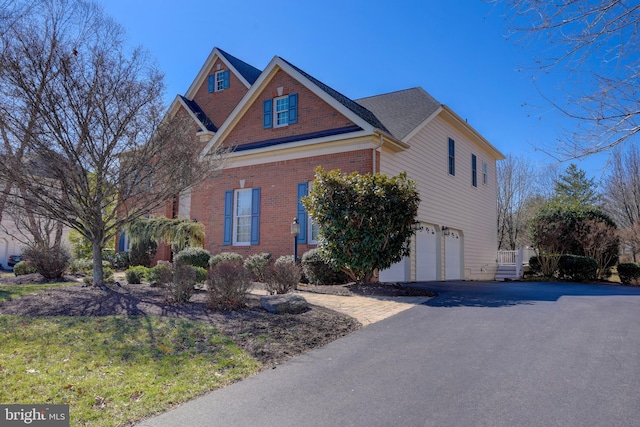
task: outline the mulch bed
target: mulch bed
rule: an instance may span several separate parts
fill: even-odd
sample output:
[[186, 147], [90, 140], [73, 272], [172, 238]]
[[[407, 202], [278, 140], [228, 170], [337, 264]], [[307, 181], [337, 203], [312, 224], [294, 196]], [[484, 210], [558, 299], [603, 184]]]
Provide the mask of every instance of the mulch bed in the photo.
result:
[[[206, 292], [197, 292], [188, 304], [178, 305], [168, 303], [163, 289], [147, 285], [109, 284], [105, 290], [91, 286], [83, 286], [69, 277], [69, 286], [63, 286], [0, 303], [0, 315], [41, 316], [164, 316], [204, 322], [214, 325], [266, 367], [274, 367], [295, 356], [325, 344], [359, 329], [362, 325], [353, 318], [322, 307], [312, 305], [309, 310], [299, 314], [270, 314], [260, 306], [259, 296], [250, 295], [246, 307], [237, 311], [213, 311], [206, 308]], [[47, 283], [40, 275], [0, 277], [0, 288], [18, 283]]]
[[[250, 295], [245, 309], [234, 311], [213, 311], [206, 308], [206, 292], [198, 290], [188, 304], [179, 305], [168, 303], [164, 289], [147, 285], [111, 284], [102, 289], [96, 287], [79, 285], [75, 277], [67, 277], [68, 285], [0, 303], [0, 314], [27, 316], [165, 316], [209, 323], [231, 337], [245, 350], [267, 367], [273, 367], [295, 356], [325, 344], [359, 329], [362, 325], [353, 318], [322, 307], [311, 305], [309, 310], [299, 314], [270, 314], [261, 307], [258, 296]], [[339, 295], [414, 296], [434, 296], [434, 292], [388, 283], [361, 285], [354, 284], [327, 286], [300, 285], [299, 291]], [[29, 283], [48, 283], [38, 274], [16, 276], [4, 275], [0, 279], [0, 287]]]
[[381, 283], [359, 284], [352, 283], [343, 285], [299, 285], [298, 290], [300, 291], [334, 295], [347, 296], [357, 295], [366, 296], [381, 296], [390, 297], [413, 296], [422, 296], [433, 297], [437, 295], [433, 292], [425, 289], [414, 288], [396, 283]]

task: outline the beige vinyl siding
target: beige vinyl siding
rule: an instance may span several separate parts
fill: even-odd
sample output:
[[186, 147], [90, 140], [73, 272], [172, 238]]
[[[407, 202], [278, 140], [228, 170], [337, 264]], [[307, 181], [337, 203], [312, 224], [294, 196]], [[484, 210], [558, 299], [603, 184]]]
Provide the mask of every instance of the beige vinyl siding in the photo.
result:
[[[441, 231], [443, 226], [459, 231], [463, 239], [463, 259], [464, 265], [463, 278], [470, 280], [485, 280], [494, 278], [497, 266], [496, 262], [497, 248], [495, 158], [472, 139], [472, 135], [437, 116], [412, 137], [408, 143], [412, 147], [405, 151], [394, 153], [383, 149], [380, 162], [381, 172], [391, 175], [406, 171], [410, 179], [416, 180], [421, 200], [418, 216], [420, 221], [436, 224]], [[448, 174], [448, 141], [450, 137], [455, 141], [455, 177]], [[471, 154], [477, 155], [478, 171], [478, 187], [472, 187]], [[482, 162], [487, 162], [488, 181], [486, 186], [482, 182]], [[441, 277], [445, 269], [443, 251], [441, 246]], [[411, 277], [415, 277], [415, 260], [412, 260]]]

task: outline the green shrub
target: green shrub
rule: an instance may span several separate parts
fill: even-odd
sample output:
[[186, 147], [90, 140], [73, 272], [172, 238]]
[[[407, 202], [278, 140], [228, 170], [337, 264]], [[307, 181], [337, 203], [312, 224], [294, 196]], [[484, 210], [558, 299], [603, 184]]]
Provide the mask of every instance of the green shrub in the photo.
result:
[[597, 279], [598, 264], [595, 259], [588, 257], [572, 255], [561, 255], [558, 265], [558, 277], [565, 280], [581, 282], [586, 281], [592, 281]]
[[192, 266], [179, 263], [175, 263], [172, 270], [171, 280], [166, 284], [168, 301], [179, 304], [188, 302], [195, 291], [197, 276], [196, 268]]
[[29, 274], [37, 273], [37, 270], [35, 266], [29, 261], [24, 260], [26, 261], [21, 261], [14, 265], [13, 270], [15, 275], [17, 276]]
[[531, 273], [535, 275], [540, 275], [542, 272], [541, 264], [540, 261], [539, 256], [532, 256], [529, 260], [529, 268]]
[[208, 308], [215, 310], [232, 310], [241, 308], [245, 306], [247, 296], [252, 285], [250, 273], [244, 267], [244, 266], [236, 261], [224, 261], [218, 263], [210, 272], [207, 282], [208, 288]]
[[87, 258], [80, 258], [74, 259], [70, 262], [68, 269], [71, 274], [77, 274], [79, 273], [86, 274], [87, 272], [92, 270], [92, 260]]
[[277, 259], [276, 260], [274, 264], [280, 265], [281, 264], [295, 264], [294, 261], [294, 256], [292, 255], [284, 255], [282, 256], [281, 256]]
[[269, 294], [284, 294], [292, 291], [297, 288], [298, 283], [300, 283], [301, 275], [301, 271], [300, 267], [292, 262], [280, 262], [268, 267], [265, 273], [265, 287]]
[[160, 284], [164, 285], [168, 283], [172, 280], [172, 270], [170, 266], [166, 264], [162, 263], [155, 266], [149, 269], [147, 273], [147, 280], [151, 283]]
[[242, 256], [240, 254], [233, 252], [222, 252], [224, 253], [217, 254], [211, 257], [209, 261], [209, 266], [212, 268], [216, 267], [219, 264], [223, 262], [231, 262], [239, 264], [242, 266], [244, 261]]
[[[92, 272], [93, 267], [93, 263], [92, 259], [84, 258], [75, 259], [70, 262], [68, 269], [69, 272], [73, 274], [88, 274]], [[111, 267], [111, 263], [107, 260], [103, 260], [102, 263], [103, 267]]]
[[209, 261], [211, 257], [210, 252], [202, 248], [192, 247], [188, 247], [178, 252], [174, 257], [174, 262], [199, 267], [206, 269], [209, 267]]
[[145, 279], [148, 272], [149, 268], [142, 266], [132, 266], [125, 271], [125, 275], [126, 279], [129, 284], [141, 284], [144, 279]]
[[271, 253], [262, 253], [260, 254], [255, 254], [248, 257], [244, 262], [244, 267], [251, 273], [253, 280], [260, 282], [264, 282], [265, 278], [265, 270], [268, 266], [270, 262], [271, 258]]
[[28, 258], [38, 273], [42, 275], [46, 279], [57, 279], [63, 276], [69, 265], [71, 258], [70, 252], [67, 248], [62, 246], [56, 247], [50, 247], [43, 245], [38, 245], [25, 248], [22, 254]]
[[310, 283], [322, 285], [343, 284], [349, 282], [349, 277], [343, 271], [337, 271], [322, 259], [318, 249], [311, 249], [303, 254], [301, 262], [304, 275]]
[[196, 283], [204, 283], [207, 281], [208, 273], [207, 269], [197, 266], [191, 266], [194, 271], [195, 271], [196, 275]]
[[103, 259], [109, 262], [111, 267], [117, 270], [124, 270], [128, 268], [131, 264], [129, 260], [129, 252], [118, 252], [116, 253], [103, 253]]
[[630, 262], [632, 263], [622, 263], [618, 264], [617, 268], [618, 274], [622, 283], [625, 284], [638, 283], [638, 279], [640, 279], [640, 263]]
[[[103, 261], [103, 283], [113, 283], [115, 282], [114, 275], [114, 271], [111, 267], [105, 266]], [[93, 284], [93, 270], [92, 270], [83, 278], [83, 282], [90, 285]]]
[[131, 244], [128, 255], [130, 263], [130, 265], [141, 265], [145, 266], [150, 267], [152, 258], [155, 256], [157, 249], [157, 243], [151, 240], [145, 240]]

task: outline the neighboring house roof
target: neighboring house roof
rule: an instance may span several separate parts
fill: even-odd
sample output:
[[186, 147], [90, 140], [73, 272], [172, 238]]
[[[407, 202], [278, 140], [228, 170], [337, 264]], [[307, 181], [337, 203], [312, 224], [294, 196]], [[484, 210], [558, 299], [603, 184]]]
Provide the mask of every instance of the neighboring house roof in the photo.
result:
[[356, 100], [357, 103], [375, 115], [395, 138], [402, 140], [425, 120], [440, 108], [441, 104], [423, 89], [419, 87], [369, 97]]
[[293, 68], [312, 82], [322, 90], [328, 94], [341, 104], [343, 105], [363, 119], [374, 127], [388, 133], [391, 133], [379, 119], [377, 116], [364, 106], [354, 101], [315, 78], [302, 70], [283, 58], [279, 58], [281, 59]]
[[213, 132], [217, 132], [218, 129], [200, 107], [195, 101], [189, 100], [183, 96], [179, 95], [182, 100], [185, 104], [191, 111], [195, 117], [208, 131]]
[[262, 71], [239, 59], [222, 50], [222, 49], [217, 48], [218, 52], [228, 60], [233, 66], [251, 85], [255, 82], [262, 72]]

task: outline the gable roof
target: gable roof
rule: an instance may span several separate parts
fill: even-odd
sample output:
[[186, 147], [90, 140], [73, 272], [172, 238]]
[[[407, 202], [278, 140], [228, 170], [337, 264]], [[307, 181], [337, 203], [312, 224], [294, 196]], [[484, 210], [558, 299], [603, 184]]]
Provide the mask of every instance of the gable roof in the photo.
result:
[[359, 99], [355, 101], [364, 108], [373, 113], [386, 127], [391, 135], [400, 140], [402, 140], [425, 120], [440, 108], [441, 104], [423, 89], [419, 87]]
[[[353, 127], [342, 129], [333, 136], [350, 132], [377, 133], [388, 135], [386, 140], [395, 147], [406, 149], [408, 145], [399, 140], [395, 139], [381, 121], [369, 110], [325, 84], [278, 56], [274, 56], [270, 62], [242, 99], [202, 151], [205, 155], [218, 141], [223, 140], [245, 113], [249, 107], [258, 97], [264, 87], [279, 70], [285, 72], [320, 98], [354, 123]], [[322, 137], [315, 133], [302, 135], [297, 135], [294, 141], [290, 138], [278, 139], [276, 143], [284, 143], [314, 139]], [[256, 141], [257, 145], [266, 142], [272, 143], [273, 141]]]
[[213, 132], [217, 132], [218, 128], [214, 124], [195, 101], [189, 100], [181, 95], [179, 95], [185, 105], [195, 117], [199, 123], [200, 127], [204, 127], [207, 131]]
[[228, 61], [245, 79], [251, 86], [255, 82], [260, 75], [262, 71], [243, 61], [233, 56], [221, 49], [217, 48], [220, 54], [228, 60]]
[[262, 71], [239, 59], [216, 47], [214, 47], [185, 94], [186, 99], [193, 99], [198, 90], [205, 81], [210, 70], [214, 63], [217, 57], [228, 66], [230, 71], [234, 73], [239, 80], [244, 84], [246, 88], [250, 88], [260, 75]]
[[283, 58], [280, 59], [286, 63], [312, 82], [322, 90], [328, 94], [341, 104], [363, 119], [375, 128], [382, 130], [388, 133], [391, 133], [379, 119], [375, 114], [370, 111], [364, 106], [354, 101], [315, 78], [289, 62]]

